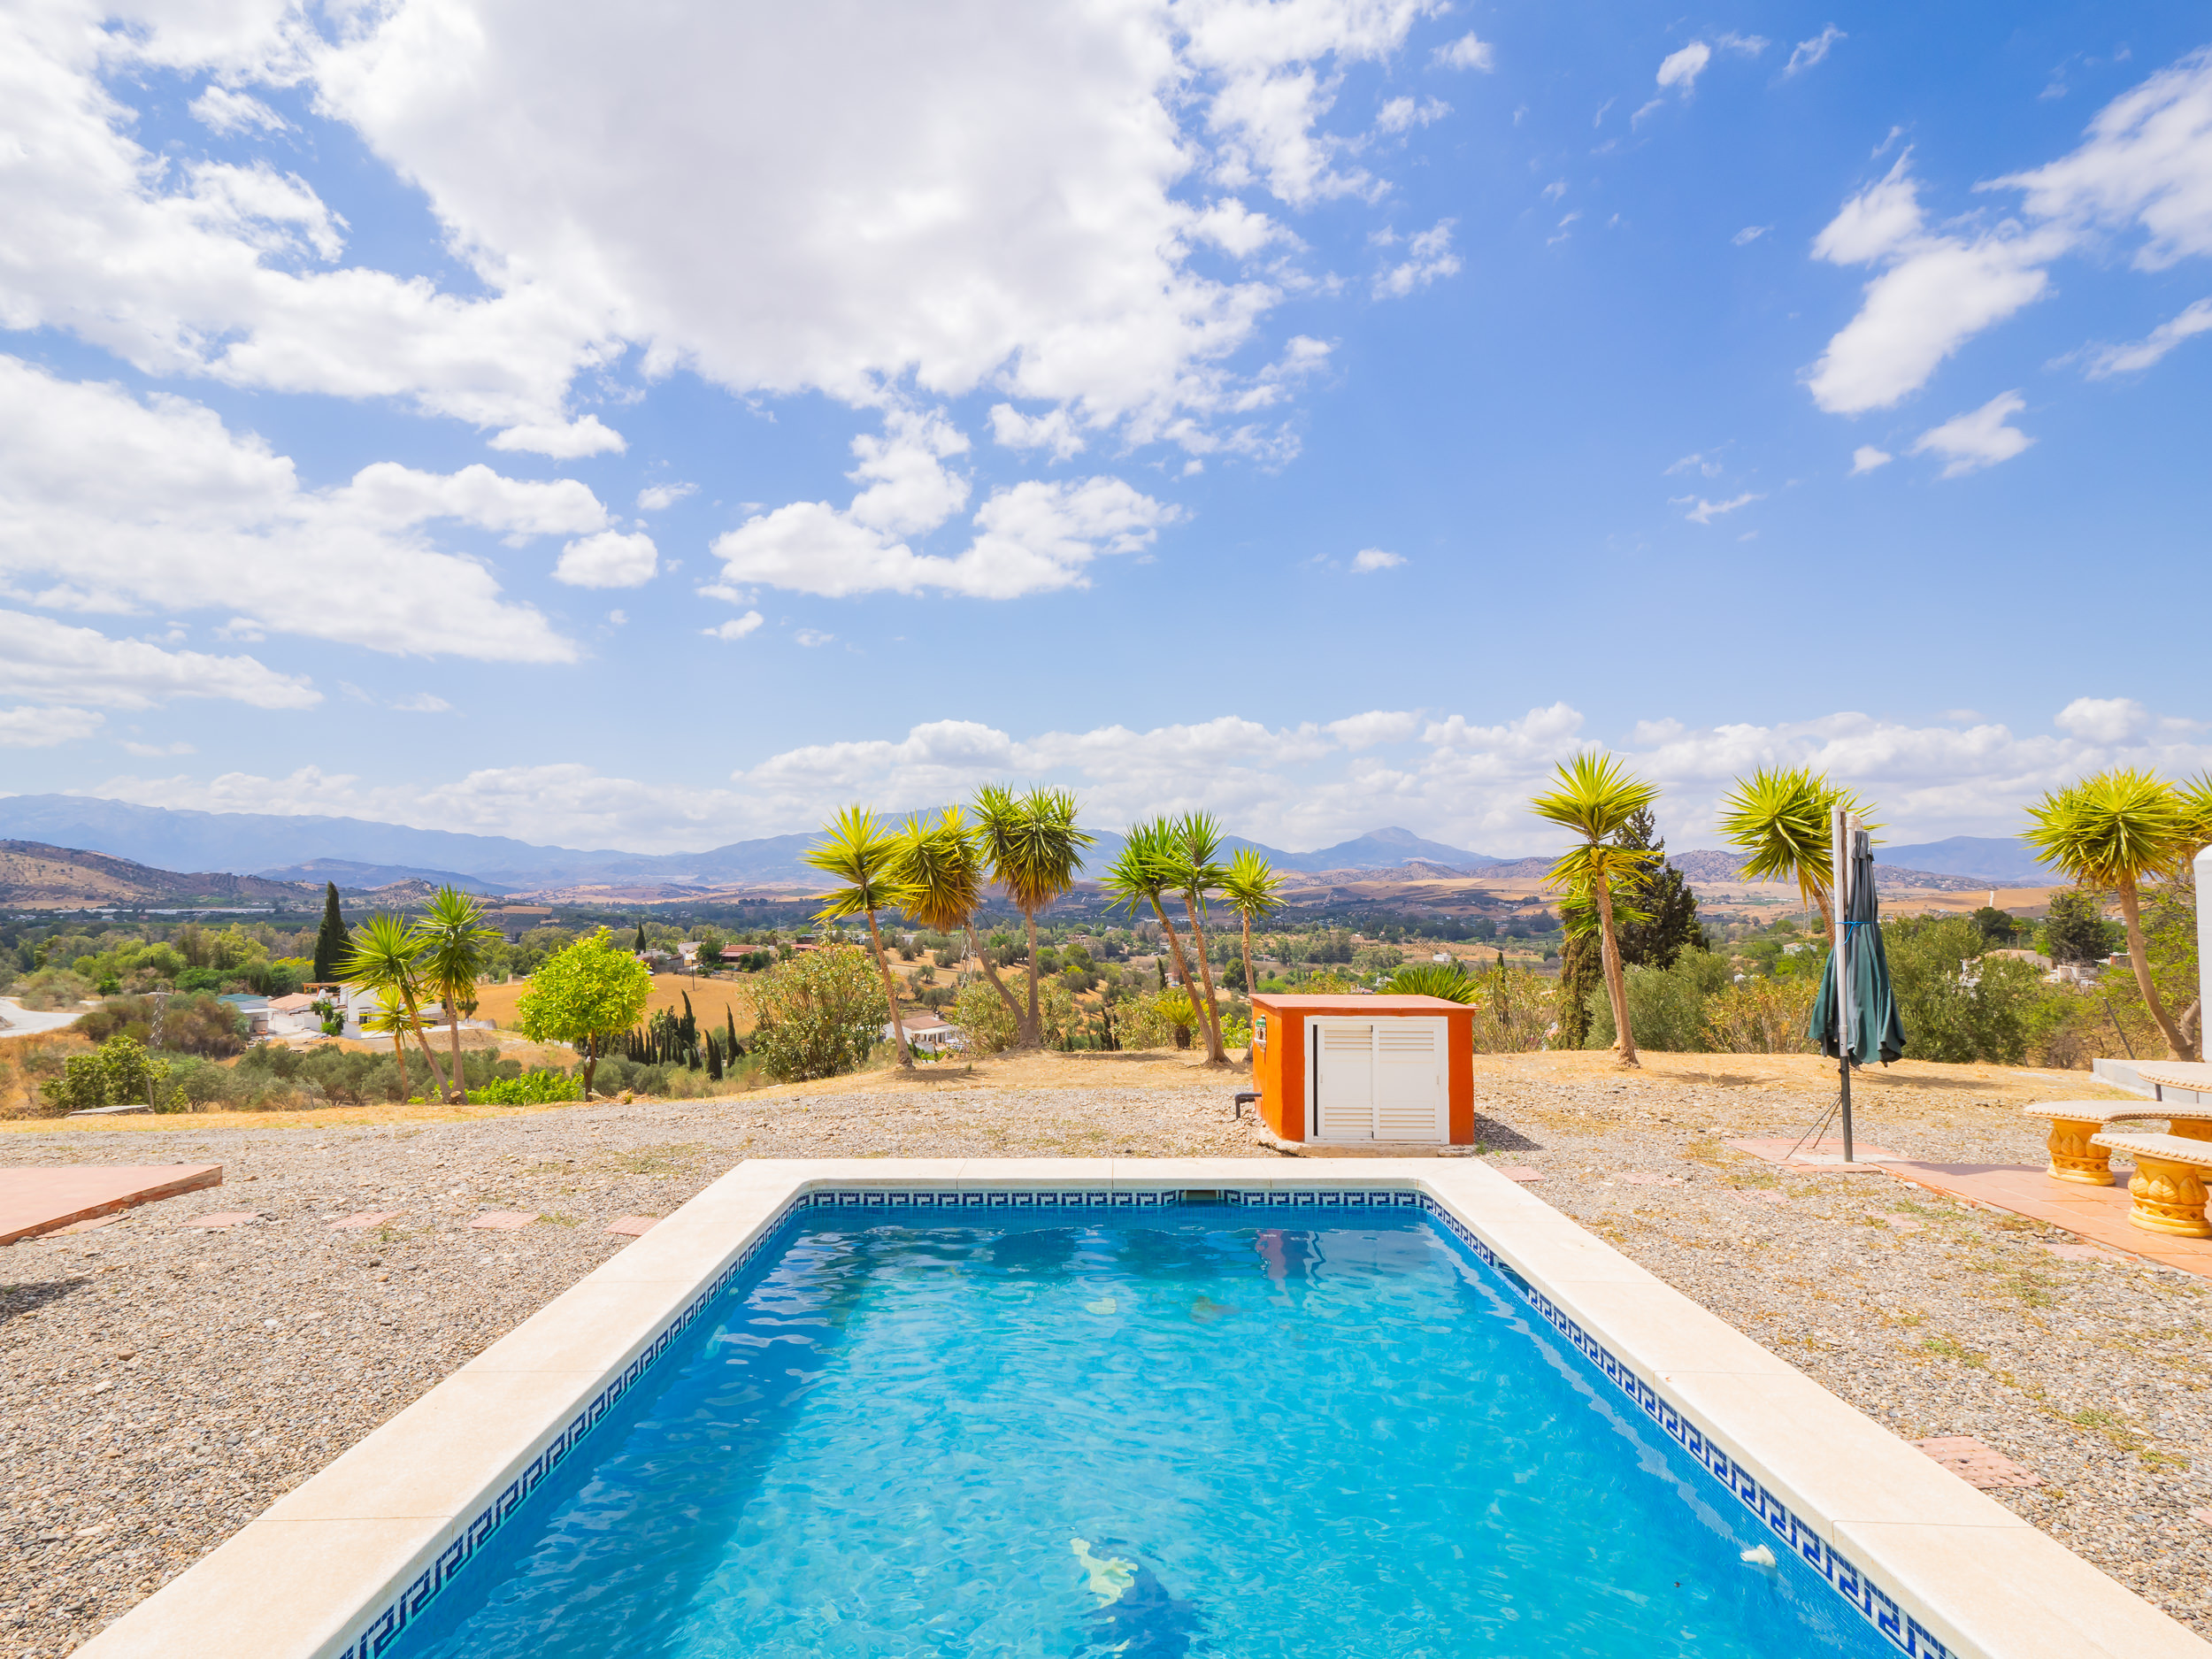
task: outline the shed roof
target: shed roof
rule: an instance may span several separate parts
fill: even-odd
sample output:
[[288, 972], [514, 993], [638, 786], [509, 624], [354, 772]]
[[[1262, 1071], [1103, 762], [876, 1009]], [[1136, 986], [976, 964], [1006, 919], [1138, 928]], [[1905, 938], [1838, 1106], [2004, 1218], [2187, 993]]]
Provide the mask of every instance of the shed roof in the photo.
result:
[[1444, 998], [1416, 995], [1313, 995], [1263, 994], [1252, 997], [1253, 1006], [1285, 1013], [1370, 1015], [1429, 1015], [1470, 1011], [1465, 1005]]

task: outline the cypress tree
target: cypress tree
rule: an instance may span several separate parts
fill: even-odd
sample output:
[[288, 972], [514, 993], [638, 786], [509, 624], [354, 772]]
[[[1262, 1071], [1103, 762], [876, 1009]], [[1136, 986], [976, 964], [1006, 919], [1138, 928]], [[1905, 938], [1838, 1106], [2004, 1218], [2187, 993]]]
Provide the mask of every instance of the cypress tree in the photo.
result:
[[335, 982], [339, 965], [349, 954], [349, 936], [342, 917], [338, 892], [334, 882], [326, 881], [324, 913], [314, 947], [311, 974], [314, 980], [320, 983]]
[[698, 1041], [698, 1030], [697, 1024], [687, 992], [681, 993], [684, 1009], [680, 1028], [682, 1041], [687, 1048], [695, 1048]]
[[1563, 948], [1557, 1005], [1558, 1044], [1563, 1048], [1580, 1048], [1587, 1039], [1591, 1024], [1590, 995], [1602, 987], [1601, 943], [1594, 929], [1586, 936], [1568, 936]]
[[728, 1053], [732, 1058], [741, 1056], [746, 1052], [740, 1042], [734, 1027], [733, 1007], [726, 1004], [726, 1018]]
[[1670, 969], [1685, 949], [1705, 950], [1708, 943], [1699, 918], [1695, 896], [1680, 872], [1664, 860], [1664, 840], [1656, 835], [1655, 818], [1648, 810], [1632, 815], [1616, 837], [1621, 846], [1649, 849], [1659, 856], [1653, 866], [1638, 882], [1631, 902], [1653, 918], [1648, 923], [1621, 923], [1616, 930], [1623, 966], [1639, 965]]
[[634, 950], [641, 955], [646, 951], [648, 945], [644, 928], [641, 920], [637, 927], [634, 944]]

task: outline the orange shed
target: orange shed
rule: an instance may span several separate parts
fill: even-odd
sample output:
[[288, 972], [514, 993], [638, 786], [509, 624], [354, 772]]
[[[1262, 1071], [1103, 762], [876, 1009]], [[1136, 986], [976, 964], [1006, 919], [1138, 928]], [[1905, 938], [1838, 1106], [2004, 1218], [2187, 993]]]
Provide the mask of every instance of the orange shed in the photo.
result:
[[1283, 1140], [1341, 1142], [1369, 1141], [1473, 1144], [1472, 1010], [1444, 999], [1421, 995], [1262, 995], [1253, 997], [1252, 1064], [1262, 1118]]

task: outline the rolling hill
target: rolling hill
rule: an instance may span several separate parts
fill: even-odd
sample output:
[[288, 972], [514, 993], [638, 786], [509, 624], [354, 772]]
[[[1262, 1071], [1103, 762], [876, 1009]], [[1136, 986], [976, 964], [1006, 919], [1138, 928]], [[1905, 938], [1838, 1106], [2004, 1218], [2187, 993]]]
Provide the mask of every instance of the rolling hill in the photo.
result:
[[0, 905], [19, 909], [71, 909], [172, 904], [218, 906], [279, 903], [305, 909], [319, 896], [319, 888], [226, 872], [180, 873], [155, 868], [126, 859], [27, 841], [0, 841]]

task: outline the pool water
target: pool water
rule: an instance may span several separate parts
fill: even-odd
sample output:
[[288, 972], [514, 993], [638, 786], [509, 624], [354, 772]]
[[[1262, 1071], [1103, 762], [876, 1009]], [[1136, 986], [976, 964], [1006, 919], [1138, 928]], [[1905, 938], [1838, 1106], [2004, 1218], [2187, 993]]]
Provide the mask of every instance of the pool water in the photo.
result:
[[1237, 1208], [1180, 1207], [1136, 1213], [1044, 1210], [927, 1221], [884, 1210], [805, 1211], [581, 1443], [386, 1653], [391, 1657], [889, 1659], [903, 1656], [1425, 1656], [1890, 1655], [1890, 1646], [1463, 1247], [1418, 1211], [1351, 1209], [1289, 1228]]

